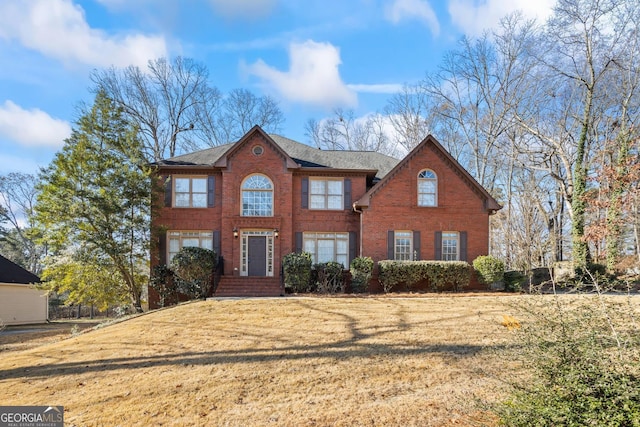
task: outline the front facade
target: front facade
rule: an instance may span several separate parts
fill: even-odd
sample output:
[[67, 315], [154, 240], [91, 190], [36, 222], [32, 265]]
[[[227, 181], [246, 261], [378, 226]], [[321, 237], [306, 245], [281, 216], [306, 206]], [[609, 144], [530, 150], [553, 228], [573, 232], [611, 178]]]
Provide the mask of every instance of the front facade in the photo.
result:
[[163, 205], [153, 217], [153, 228], [159, 231], [152, 264], [169, 264], [173, 256], [184, 246], [199, 246], [213, 249], [222, 257], [221, 276], [216, 295], [281, 295], [281, 268], [283, 255], [304, 250], [312, 254], [314, 262], [339, 261], [348, 269], [349, 261], [357, 256], [370, 256], [376, 261], [384, 259], [423, 259], [470, 260], [487, 253], [489, 241], [489, 215], [501, 207], [430, 135], [404, 159], [398, 160], [375, 152], [331, 151], [321, 150], [275, 135], [267, 135], [259, 127], [255, 127], [238, 142], [172, 158], [158, 163], [158, 173], [165, 190]]

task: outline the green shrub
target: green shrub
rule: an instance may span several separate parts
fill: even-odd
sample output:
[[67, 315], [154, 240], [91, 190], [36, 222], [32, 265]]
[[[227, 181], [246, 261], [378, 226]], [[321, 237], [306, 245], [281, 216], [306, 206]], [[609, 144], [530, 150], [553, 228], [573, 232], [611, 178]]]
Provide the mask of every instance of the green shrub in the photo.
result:
[[[569, 300], [555, 296], [540, 297], [530, 296], [523, 304], [522, 311], [529, 321], [523, 323], [523, 328], [518, 332], [521, 344], [503, 357], [520, 361], [530, 371], [518, 382], [513, 383], [511, 398], [497, 406], [497, 411], [503, 425], [516, 426], [640, 426], [640, 329], [635, 320], [639, 314], [637, 305], [633, 305], [623, 297], [607, 298], [600, 295], [590, 295]], [[512, 376], [505, 381], [513, 381]]]
[[449, 287], [456, 291], [463, 289], [469, 285], [471, 276], [470, 267], [468, 263], [461, 261], [402, 261], [384, 260], [378, 262], [379, 272], [379, 280], [383, 287], [384, 292], [387, 293], [392, 289], [399, 284], [404, 284], [409, 290], [416, 284], [424, 280], [427, 280], [431, 289], [435, 291], [441, 291]]
[[508, 271], [504, 273], [505, 291], [510, 292], [521, 292], [524, 284], [526, 280], [526, 276], [522, 273], [518, 271]]
[[317, 279], [316, 288], [319, 293], [327, 293], [331, 294], [338, 293], [344, 293], [345, 289], [344, 272], [344, 267], [341, 263], [330, 261], [331, 262], [315, 264], [314, 269], [317, 273]]
[[478, 256], [473, 262], [473, 266], [478, 276], [480, 282], [486, 285], [490, 285], [502, 281], [504, 277], [505, 266], [503, 261], [493, 256]]
[[202, 298], [208, 296], [212, 290], [213, 280], [213, 275], [216, 264], [216, 255], [214, 251], [208, 249], [197, 247], [183, 247], [173, 258], [171, 262], [171, 268], [174, 273], [178, 290], [192, 299]]
[[373, 273], [374, 261], [369, 257], [356, 257], [350, 262], [351, 285], [352, 291], [357, 293], [366, 292]]
[[173, 303], [177, 303], [177, 288], [175, 284], [173, 272], [167, 265], [163, 264], [161, 265], [156, 265], [153, 269], [150, 279], [150, 286], [158, 293], [159, 299], [159, 306], [164, 307]]
[[311, 284], [311, 276], [312, 258], [310, 253], [304, 252], [300, 253], [292, 253], [288, 254], [283, 257], [283, 264], [285, 287], [293, 292], [299, 293], [304, 292], [308, 292]]

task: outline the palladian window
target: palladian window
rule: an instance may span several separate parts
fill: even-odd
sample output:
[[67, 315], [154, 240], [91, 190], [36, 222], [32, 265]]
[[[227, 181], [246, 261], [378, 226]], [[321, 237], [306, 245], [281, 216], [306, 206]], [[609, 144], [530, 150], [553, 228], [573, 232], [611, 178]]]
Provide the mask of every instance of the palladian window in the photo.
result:
[[273, 216], [273, 185], [270, 179], [263, 175], [251, 175], [242, 182], [242, 216]]

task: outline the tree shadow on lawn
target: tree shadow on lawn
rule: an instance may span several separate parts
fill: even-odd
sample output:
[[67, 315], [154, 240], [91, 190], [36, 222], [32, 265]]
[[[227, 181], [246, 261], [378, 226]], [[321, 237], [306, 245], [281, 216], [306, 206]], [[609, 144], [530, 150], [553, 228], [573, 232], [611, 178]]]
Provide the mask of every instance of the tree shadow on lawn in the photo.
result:
[[[121, 370], [125, 369], [130, 370], [168, 366], [235, 364], [244, 364], [279, 361], [292, 361], [317, 358], [322, 359], [346, 360], [353, 358], [368, 358], [382, 356], [386, 358], [440, 354], [444, 356], [473, 357], [484, 351], [488, 353], [513, 347], [513, 344], [473, 345], [475, 344], [426, 343], [414, 342], [410, 344], [380, 343], [365, 342], [374, 338], [380, 338], [387, 334], [405, 331], [424, 323], [408, 323], [402, 304], [389, 303], [395, 308], [392, 318], [396, 321], [373, 326], [361, 327], [356, 317], [337, 310], [322, 309], [302, 301], [296, 303], [310, 310], [320, 312], [332, 318], [341, 318], [350, 332], [350, 337], [332, 342], [312, 345], [298, 344], [275, 348], [271, 347], [261, 347], [248, 349], [194, 352], [174, 352], [149, 356], [140, 356], [87, 360], [75, 362], [55, 362], [48, 364], [0, 370], [0, 381], [7, 379], [48, 377]], [[443, 320], [460, 319], [469, 315], [435, 319], [430, 324]]]
[[141, 357], [129, 357], [49, 364], [0, 370], [0, 381], [19, 378], [36, 378], [121, 370], [125, 369], [130, 370], [168, 366], [235, 364], [280, 361], [292, 361], [310, 358], [330, 358], [341, 360], [352, 358], [382, 356], [388, 358], [409, 356], [442, 354], [452, 356], [472, 357], [489, 348], [496, 349], [506, 347], [502, 345], [487, 346], [438, 344], [422, 346], [410, 345], [412, 346], [383, 344], [360, 344], [348, 341], [312, 346], [294, 346], [276, 349], [268, 348], [230, 351], [188, 352]]

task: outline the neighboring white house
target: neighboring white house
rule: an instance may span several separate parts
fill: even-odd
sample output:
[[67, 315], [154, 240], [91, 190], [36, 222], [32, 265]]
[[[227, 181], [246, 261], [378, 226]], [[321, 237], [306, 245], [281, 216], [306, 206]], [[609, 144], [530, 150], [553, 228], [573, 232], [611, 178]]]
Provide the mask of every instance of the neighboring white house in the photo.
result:
[[40, 282], [39, 277], [35, 275], [0, 255], [0, 321], [6, 325], [44, 323], [48, 320], [48, 301], [47, 292], [35, 288], [34, 284]]

